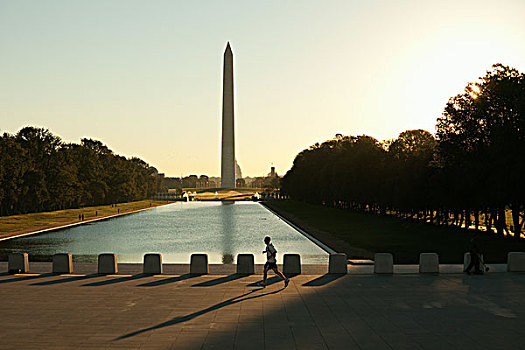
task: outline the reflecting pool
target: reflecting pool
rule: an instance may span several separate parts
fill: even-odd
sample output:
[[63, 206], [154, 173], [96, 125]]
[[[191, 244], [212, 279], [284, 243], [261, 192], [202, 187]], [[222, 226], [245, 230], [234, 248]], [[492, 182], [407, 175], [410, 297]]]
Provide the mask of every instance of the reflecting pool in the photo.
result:
[[282, 256], [286, 253], [300, 253], [303, 264], [328, 264], [328, 254], [322, 249], [258, 203], [252, 202], [237, 202], [233, 204], [223, 204], [219, 202], [179, 202], [108, 220], [95, 222], [58, 231], [4, 241], [0, 241], [0, 260], [6, 261], [8, 253], [21, 251], [29, 253], [30, 261], [50, 261], [53, 254], [66, 252], [73, 254], [75, 261], [95, 262], [99, 253], [117, 253], [119, 262], [128, 263], [141, 263], [145, 253], [162, 253], [164, 263], [189, 263], [191, 253], [208, 253], [210, 263], [235, 263], [235, 256], [240, 253], [254, 253], [256, 263], [265, 263], [266, 257], [262, 252], [265, 248], [263, 240], [266, 235], [270, 235], [277, 250], [278, 263], [282, 263]]

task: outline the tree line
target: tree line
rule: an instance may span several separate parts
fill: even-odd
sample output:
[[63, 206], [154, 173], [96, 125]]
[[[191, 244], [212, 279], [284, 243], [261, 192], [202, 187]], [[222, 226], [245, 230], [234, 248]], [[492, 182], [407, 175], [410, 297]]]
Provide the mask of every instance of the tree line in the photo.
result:
[[24, 127], [14, 135], [6, 133], [0, 136], [0, 216], [64, 209], [95, 205], [100, 205], [146, 199], [158, 191], [159, 183], [156, 170], [141, 159], [134, 157], [129, 159], [115, 154], [100, 141], [83, 138], [79, 144], [63, 142], [58, 136], [54, 135], [47, 129], [31, 127]]
[[525, 75], [514, 69], [497, 63], [475, 83], [468, 83], [464, 92], [453, 97], [447, 103], [442, 116], [437, 121], [435, 136], [426, 130], [411, 130], [401, 133], [397, 139], [381, 142], [370, 136], [345, 136], [338, 134], [334, 139], [313, 145], [296, 156], [292, 167], [283, 178], [281, 191], [296, 199], [357, 211], [393, 215], [437, 225], [453, 225], [459, 227], [494, 230], [499, 234], [520, 238], [525, 217]]

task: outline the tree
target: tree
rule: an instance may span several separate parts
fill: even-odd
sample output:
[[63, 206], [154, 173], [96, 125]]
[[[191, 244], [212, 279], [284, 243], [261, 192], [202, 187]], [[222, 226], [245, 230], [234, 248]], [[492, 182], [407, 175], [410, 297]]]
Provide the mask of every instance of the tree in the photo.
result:
[[[525, 218], [525, 131], [525, 75], [516, 70], [497, 63], [479, 82], [466, 84], [465, 92], [451, 98], [437, 124], [437, 138], [425, 130], [409, 130], [401, 133], [397, 139], [382, 143], [369, 136], [345, 136], [338, 134], [332, 139], [321, 144], [317, 143], [299, 153], [294, 160], [292, 168], [283, 176], [281, 191], [296, 199], [353, 210], [384, 214], [388, 213], [412, 220], [470, 228], [473, 216], [475, 229], [479, 228], [482, 215], [485, 219], [485, 226], [490, 230], [493, 224], [499, 234], [514, 230], [514, 237], [519, 239]], [[509, 207], [511, 211], [513, 224], [510, 231], [506, 223], [506, 212]]]
[[159, 183], [154, 169], [138, 157], [129, 159], [116, 155], [100, 141], [84, 138], [80, 144], [64, 143], [47, 129], [31, 127], [24, 127], [15, 136], [4, 133], [0, 138], [0, 215], [4, 215], [70, 208], [88, 205], [96, 205], [144, 199], [149, 197], [158, 191]]
[[465, 92], [452, 98], [448, 103], [442, 118], [438, 119], [437, 132], [440, 143], [440, 150], [450, 172], [455, 171], [462, 175], [462, 184], [467, 191], [462, 192], [466, 198], [470, 193], [483, 192], [485, 197], [484, 205], [489, 207], [497, 214], [496, 227], [501, 235], [506, 228], [505, 209], [508, 205], [512, 210], [515, 237], [519, 239], [523, 222], [523, 212], [525, 204], [525, 184], [522, 179], [525, 167], [525, 76], [516, 70], [496, 63], [478, 83], [471, 83], [466, 87]]

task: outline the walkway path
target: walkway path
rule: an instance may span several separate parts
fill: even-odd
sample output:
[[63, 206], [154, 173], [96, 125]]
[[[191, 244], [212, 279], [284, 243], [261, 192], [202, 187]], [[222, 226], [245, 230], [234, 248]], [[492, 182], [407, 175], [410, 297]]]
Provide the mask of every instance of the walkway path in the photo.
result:
[[494, 273], [484, 276], [467, 276], [456, 274], [433, 276], [414, 274], [388, 276], [368, 275], [346, 275], [340, 278], [316, 275], [295, 276], [287, 289], [283, 289], [283, 283], [271, 277], [272, 284], [264, 289], [254, 286], [261, 276], [213, 275], [204, 276], [176, 275], [151, 276], [135, 275], [103, 276], [93, 275], [56, 276], [48, 274], [22, 275], [0, 275], [1, 316], [0, 321], [0, 349], [69, 349], [73, 348], [90, 349], [112, 348], [135, 349], [414, 349], [492, 349], [525, 348], [525, 274]]

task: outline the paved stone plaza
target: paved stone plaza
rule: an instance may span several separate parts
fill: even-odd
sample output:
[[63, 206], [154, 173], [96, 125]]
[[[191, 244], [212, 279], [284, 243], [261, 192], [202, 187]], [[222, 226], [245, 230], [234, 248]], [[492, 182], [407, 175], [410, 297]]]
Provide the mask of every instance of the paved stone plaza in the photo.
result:
[[417, 274], [398, 274], [391, 276], [367, 274], [352, 274], [352, 270], [345, 276], [301, 275], [293, 277], [288, 289], [273, 276], [267, 288], [255, 287], [261, 275], [239, 276], [234, 274], [194, 276], [188, 274], [155, 276], [136, 275], [100, 276], [95, 274], [54, 276], [50, 274], [0, 275], [0, 349], [69, 349], [76, 348], [97, 349], [106, 348], [145, 349], [448, 349], [525, 349], [525, 273], [494, 273], [483, 276], [467, 276], [460, 274], [425, 275]]

